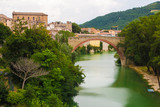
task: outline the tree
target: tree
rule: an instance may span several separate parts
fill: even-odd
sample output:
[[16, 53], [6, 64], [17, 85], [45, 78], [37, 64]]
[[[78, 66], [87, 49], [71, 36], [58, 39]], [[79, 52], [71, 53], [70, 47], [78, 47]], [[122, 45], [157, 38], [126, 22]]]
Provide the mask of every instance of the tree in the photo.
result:
[[56, 34], [56, 40], [61, 43], [67, 43], [68, 45], [68, 37], [74, 37], [75, 35], [73, 32], [65, 31], [62, 30], [57, 33], [59, 34]]
[[103, 49], [103, 42], [100, 41], [100, 53]]
[[160, 81], [159, 77], [160, 65], [160, 56], [156, 57], [154, 57], [153, 61], [152, 59], [152, 63], [154, 63], [154, 65], [156, 68], [155, 72], [156, 72], [158, 82], [159, 86], [159, 90], [160, 88]]
[[0, 23], [0, 44], [3, 44], [5, 39], [11, 35], [12, 33], [9, 27], [6, 26], [2, 23]]
[[119, 54], [116, 52], [114, 56], [114, 58], [118, 59], [114, 62], [116, 62], [116, 64], [121, 65], [121, 62]]
[[90, 49], [91, 51], [92, 47], [89, 43], [89, 45], [87, 45], [87, 54], [90, 54]]
[[84, 78], [79, 66], [74, 66], [74, 65], [70, 59], [64, 54], [59, 51], [59, 52], [55, 54], [55, 53], [50, 50], [44, 50], [44, 51], [33, 54], [32, 57], [36, 62], [40, 63], [43, 68], [50, 71], [50, 73], [45, 77], [39, 78], [43, 80], [39, 83], [41, 83], [41, 87], [46, 87], [48, 88], [41, 89], [39, 90], [43, 90], [40, 92], [44, 94], [39, 95], [39, 97], [42, 96], [40, 97], [46, 96], [46, 97], [51, 95], [47, 93], [55, 93], [62, 98], [62, 100], [63, 102], [68, 104], [70, 102], [74, 102], [73, 99], [74, 96], [76, 96], [78, 91], [74, 88], [80, 85], [83, 81]]
[[108, 47], [108, 51], [112, 51], [112, 49], [114, 49], [112, 45], [109, 44]]
[[72, 23], [72, 32], [75, 33], [80, 33], [81, 31], [81, 29], [79, 25], [75, 23]]
[[[82, 83], [84, 79], [84, 75], [81, 70], [79, 66], [75, 66], [69, 57], [73, 57], [71, 55], [71, 49], [69, 45], [67, 44], [67, 40], [65, 37], [60, 40], [60, 42], [53, 40], [46, 29], [40, 26], [39, 28], [29, 29], [26, 30], [19, 35], [19, 34], [15, 33], [8, 37], [5, 42], [3, 48], [2, 52], [4, 61], [8, 64], [12, 71], [11, 72], [16, 75], [11, 75], [13, 79], [17, 84], [21, 83], [21, 81], [16, 81], [16, 77], [18, 77], [23, 80], [22, 86], [22, 90], [25, 86], [26, 93], [27, 91], [28, 97], [25, 93], [25, 98], [27, 97], [27, 102], [24, 103], [26, 104], [30, 104], [33, 100], [32, 106], [36, 104], [40, 104], [41, 107], [44, 104], [51, 103], [54, 97], [48, 97], [53, 94], [57, 96], [63, 103], [64, 104], [70, 105], [74, 102], [73, 97], [77, 95], [78, 91], [74, 88], [77, 87]], [[70, 33], [61, 30], [61, 34], [67, 37]], [[47, 71], [51, 71], [49, 72], [44, 72], [44, 70]], [[37, 77], [36, 79], [31, 77]], [[26, 61], [26, 63], [24, 59], [28, 60]], [[40, 75], [45, 75], [47, 76], [42, 76]], [[36, 76], [41, 76], [39, 78]], [[34, 60], [35, 62], [32, 61]], [[26, 83], [27, 80], [27, 85]]]
[[68, 41], [68, 37], [73, 37], [76, 35], [72, 32], [66, 31], [61, 30], [63, 31], [59, 31], [57, 35], [56, 36], [56, 40], [59, 44], [58, 43], [59, 47], [59, 50], [71, 59], [72, 59], [73, 63], [74, 61], [72, 55], [72, 51], [71, 53], [72, 49], [72, 48], [73, 47], [69, 46]]
[[147, 17], [143, 17], [136, 20], [130, 23], [124, 28], [120, 34], [120, 36], [124, 36], [125, 38], [125, 54], [127, 58], [133, 61], [137, 65], [143, 65], [148, 67], [149, 69], [149, 63], [151, 59], [149, 53], [151, 50], [151, 45], [154, 41], [154, 36], [153, 38], [154, 33], [158, 30], [160, 24], [159, 20], [160, 22], [159, 14], [158, 14], [151, 16]]
[[151, 45], [151, 47], [150, 56], [153, 61], [154, 57], [156, 57], [160, 56], [160, 30], [158, 30], [158, 32], [157, 30], [153, 36], [154, 40]]
[[27, 21], [22, 21], [21, 19], [17, 19], [15, 23], [14, 21], [14, 30], [12, 30], [16, 33], [15, 34], [19, 35], [23, 34], [21, 33], [24, 32], [25, 28], [26, 29], [28, 28], [24, 26], [27, 24]]
[[36, 53], [34, 52], [39, 52], [47, 48], [50, 49], [51, 49], [56, 48], [54, 50], [55, 51], [57, 50], [58, 47], [58, 45], [51, 37], [48, 33], [48, 32], [45, 28], [40, 26], [39, 28], [33, 29], [28, 29], [23, 33], [21, 35], [13, 34], [6, 39], [6, 41], [3, 46], [2, 51], [3, 58], [9, 65], [11, 62], [15, 62], [18, 58], [22, 57], [26, 57], [30, 58], [32, 54]]
[[134, 20], [140, 18], [138, 17], [153, 15], [154, 13], [150, 11], [153, 10], [160, 10], [160, 2], [157, 0], [159, 2], [156, 2], [152, 4], [150, 4], [144, 7], [136, 8], [130, 9], [125, 11], [117, 12], [110, 13], [103, 16], [96, 17], [96, 18], [86, 22], [80, 25], [82, 27], [93, 27], [99, 29], [109, 29], [113, 26], [118, 25], [118, 29], [122, 29], [130, 22]]
[[58, 95], [52, 94], [49, 96], [48, 97], [48, 102], [50, 106], [57, 107], [68, 107], [62, 104], [64, 103], [56, 96]]
[[125, 38], [125, 44], [124, 42], [125, 49], [125, 53], [126, 57], [133, 61], [136, 65], [147, 66], [149, 73], [150, 71], [149, 67], [151, 66], [155, 74], [156, 75], [160, 86], [159, 74], [160, 68], [160, 64], [159, 66], [160, 60], [160, 26], [160, 13], [158, 13], [156, 14], [151, 16], [145, 17], [140, 18], [130, 23], [123, 29], [119, 36], [124, 36]]
[[32, 77], [36, 77], [44, 75], [46, 75], [50, 72], [47, 72], [40, 68], [40, 64], [34, 62], [33, 60], [25, 58], [21, 58], [21, 59], [16, 62], [17, 63], [12, 63], [12, 65], [15, 70], [12, 70], [11, 72], [22, 79], [23, 79], [22, 88], [23, 90], [24, 88], [24, 87], [26, 80], [27, 80]]

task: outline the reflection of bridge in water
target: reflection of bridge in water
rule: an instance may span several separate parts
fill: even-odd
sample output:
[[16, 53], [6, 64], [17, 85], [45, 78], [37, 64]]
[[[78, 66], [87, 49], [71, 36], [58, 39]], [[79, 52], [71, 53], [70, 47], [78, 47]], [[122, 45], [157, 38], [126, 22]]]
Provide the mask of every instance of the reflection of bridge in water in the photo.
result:
[[94, 36], [89, 36], [85, 35], [87, 36], [73, 37], [69, 37], [68, 40], [69, 46], [70, 44], [73, 48], [72, 52], [73, 52], [80, 46], [85, 43], [89, 41], [96, 40], [98, 40], [109, 44], [112, 45], [119, 55], [121, 60], [121, 64], [124, 65], [126, 65], [126, 57], [124, 55], [123, 48], [117, 48], [118, 43], [122, 42], [124, 41], [124, 37], [114, 37], [102, 36], [98, 36], [92, 35]]

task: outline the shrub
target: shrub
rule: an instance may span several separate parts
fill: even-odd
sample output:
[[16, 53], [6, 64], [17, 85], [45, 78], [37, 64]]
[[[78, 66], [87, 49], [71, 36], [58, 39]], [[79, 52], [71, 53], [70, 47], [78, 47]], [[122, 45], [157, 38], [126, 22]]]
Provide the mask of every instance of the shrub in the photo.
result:
[[6, 103], [6, 99], [8, 95], [9, 91], [7, 87], [8, 86], [5, 86], [4, 82], [0, 80], [0, 104], [2, 104]]
[[7, 102], [13, 105], [22, 104], [24, 104], [25, 100], [24, 94], [25, 92], [25, 90], [22, 90], [20, 89], [16, 92], [12, 92], [14, 91], [9, 92], [7, 99]]
[[53, 107], [69, 107], [65, 104], [63, 104], [63, 103], [58, 97], [56, 94], [51, 94], [48, 98], [48, 100], [47, 100], [50, 106]]

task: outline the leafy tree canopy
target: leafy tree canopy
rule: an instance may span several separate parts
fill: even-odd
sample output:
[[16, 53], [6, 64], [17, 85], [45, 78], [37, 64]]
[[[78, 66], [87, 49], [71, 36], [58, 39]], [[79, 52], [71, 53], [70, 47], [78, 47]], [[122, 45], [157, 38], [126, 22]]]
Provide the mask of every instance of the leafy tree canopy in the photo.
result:
[[75, 33], [80, 33], [81, 32], [81, 28], [78, 24], [74, 23], [72, 23], [72, 32]]
[[0, 23], [0, 44], [3, 44], [5, 39], [11, 35], [12, 33], [9, 27], [6, 26], [2, 23]]

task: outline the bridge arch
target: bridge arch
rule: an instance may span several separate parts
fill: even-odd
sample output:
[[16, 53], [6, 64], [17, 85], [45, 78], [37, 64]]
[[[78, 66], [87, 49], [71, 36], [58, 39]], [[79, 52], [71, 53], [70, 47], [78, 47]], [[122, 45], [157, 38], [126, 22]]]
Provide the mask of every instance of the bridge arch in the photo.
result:
[[112, 45], [115, 50], [116, 50], [120, 57], [121, 61], [121, 63], [123, 63], [122, 60], [125, 60], [125, 57], [123, 53], [118, 49], [116, 45], [113, 45], [115, 44], [109, 41], [104, 39], [94, 38], [89, 38], [91, 39], [87, 39], [81, 42], [74, 47], [73, 48], [72, 52], [73, 52], [80, 46], [85, 43], [93, 40], [97, 40], [102, 41], [111, 45], [111, 47]]

